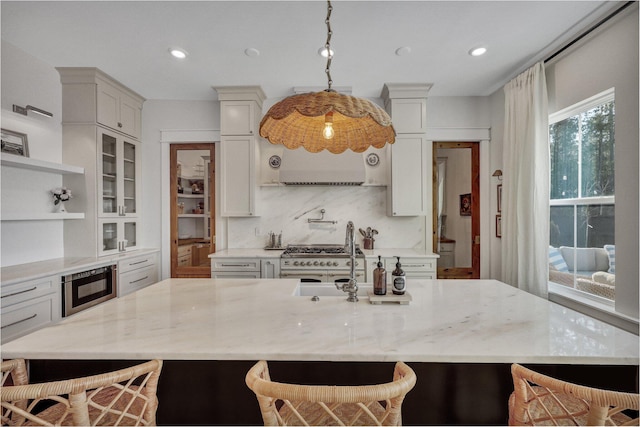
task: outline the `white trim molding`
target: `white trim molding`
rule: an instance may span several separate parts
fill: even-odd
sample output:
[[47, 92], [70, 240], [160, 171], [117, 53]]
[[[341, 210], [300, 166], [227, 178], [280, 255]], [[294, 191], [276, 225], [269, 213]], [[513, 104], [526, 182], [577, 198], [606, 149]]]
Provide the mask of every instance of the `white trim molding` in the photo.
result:
[[215, 142], [220, 141], [220, 130], [208, 129], [171, 129], [167, 130], [160, 130], [160, 143], [193, 142]]
[[433, 141], [491, 141], [491, 128], [466, 128], [444, 127], [427, 127], [426, 138]]

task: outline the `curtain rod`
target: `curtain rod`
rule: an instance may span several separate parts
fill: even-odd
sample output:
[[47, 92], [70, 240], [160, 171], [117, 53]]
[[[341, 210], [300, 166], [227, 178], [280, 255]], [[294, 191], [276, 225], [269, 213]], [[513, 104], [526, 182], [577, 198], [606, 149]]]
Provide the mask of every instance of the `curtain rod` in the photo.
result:
[[615, 16], [625, 9], [631, 5], [635, 3], [635, 1], [627, 1], [625, 4], [617, 9], [601, 20], [589, 29], [561, 48], [543, 61], [546, 63], [556, 57], [595, 30]]

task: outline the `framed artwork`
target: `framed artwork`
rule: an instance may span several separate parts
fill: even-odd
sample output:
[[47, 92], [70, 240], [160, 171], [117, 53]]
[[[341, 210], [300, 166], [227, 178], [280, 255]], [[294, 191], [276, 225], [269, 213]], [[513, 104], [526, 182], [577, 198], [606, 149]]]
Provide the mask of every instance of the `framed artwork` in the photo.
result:
[[20, 156], [29, 157], [27, 134], [21, 133], [6, 129], [2, 128], [1, 131], [1, 152]]
[[502, 184], [499, 184], [497, 187], [497, 212], [500, 213], [501, 213], [502, 209], [501, 210], [502, 202]]
[[501, 215], [497, 214], [499, 215], [496, 215], [496, 237], [500, 238], [502, 237], [501, 224]]
[[464, 194], [460, 195], [460, 215], [463, 216], [471, 216], [471, 195], [469, 192], [468, 194]]

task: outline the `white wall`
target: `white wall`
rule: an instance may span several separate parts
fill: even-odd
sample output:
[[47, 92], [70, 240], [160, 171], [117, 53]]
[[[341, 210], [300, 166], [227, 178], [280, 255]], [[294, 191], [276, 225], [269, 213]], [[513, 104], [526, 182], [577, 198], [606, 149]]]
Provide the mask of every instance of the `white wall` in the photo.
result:
[[[546, 74], [549, 97], [549, 113], [554, 112], [615, 86], [616, 117], [615, 121], [616, 203], [616, 295], [615, 310], [638, 319], [639, 313], [639, 244], [640, 238], [639, 219], [639, 169], [640, 155], [638, 147], [639, 136], [638, 27], [638, 3], [553, 60], [546, 64]], [[491, 96], [492, 136], [492, 166], [501, 169], [504, 119], [504, 94], [502, 88]], [[500, 268], [499, 243], [492, 247], [493, 256], [492, 271], [499, 275]]]
[[144, 105], [142, 117], [143, 125], [142, 140], [143, 210], [144, 222], [141, 239], [145, 247], [162, 247], [161, 255], [162, 261], [162, 277], [170, 277], [170, 256], [169, 165], [169, 143], [161, 142], [162, 131], [174, 131], [183, 135], [193, 135], [194, 140], [188, 141], [188, 137], [184, 136], [180, 139], [186, 142], [216, 142], [215, 138], [203, 139], [201, 135], [211, 135], [213, 130], [219, 129], [219, 103], [210, 101], [147, 100]]
[[616, 259], [616, 311], [638, 318], [639, 314], [639, 279], [638, 262], [640, 255], [638, 244], [640, 236], [639, 197], [640, 192], [639, 181], [639, 82], [638, 5], [636, 2], [625, 15], [608, 24], [605, 28], [547, 66], [546, 71], [549, 93], [550, 114], [612, 87], [615, 87], [615, 138], [616, 142], [615, 151], [616, 212], [615, 221]]
[[[60, 162], [62, 155], [61, 100], [61, 87], [58, 74], [54, 67], [31, 56], [2, 40], [1, 60], [2, 64], [1, 83], [1, 113], [2, 128], [8, 129], [27, 134], [30, 158], [56, 162]], [[1, 244], [1, 265], [5, 266], [31, 262], [63, 256], [63, 220], [51, 221], [2, 221], [0, 230]], [[60, 175], [22, 170], [10, 167], [2, 167], [2, 213], [35, 211], [40, 212], [47, 212], [53, 209], [53, 202], [49, 191], [61, 185], [62, 179]], [[11, 111], [13, 103], [20, 106], [32, 105], [53, 113], [53, 119], [31, 113], [27, 117]]]

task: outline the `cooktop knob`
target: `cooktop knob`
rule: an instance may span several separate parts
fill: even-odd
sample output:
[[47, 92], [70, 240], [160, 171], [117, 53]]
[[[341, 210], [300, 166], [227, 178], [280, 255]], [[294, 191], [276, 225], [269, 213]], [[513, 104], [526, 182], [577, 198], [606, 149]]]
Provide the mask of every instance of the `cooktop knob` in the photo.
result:
[[314, 266], [318, 266], [319, 264], [318, 260], [317, 262], [316, 260], [313, 264]]
[[333, 264], [333, 266], [338, 266], [339, 265], [338, 262], [334, 261]]
[[320, 266], [325, 266], [325, 262], [323, 261], [321, 261], [320, 264]]
[[311, 261], [307, 261], [306, 265], [307, 263], [307, 266], [311, 266], [312, 264], [312, 262]]
[[298, 261], [294, 261], [293, 264], [295, 266], [299, 265], [299, 262]]

